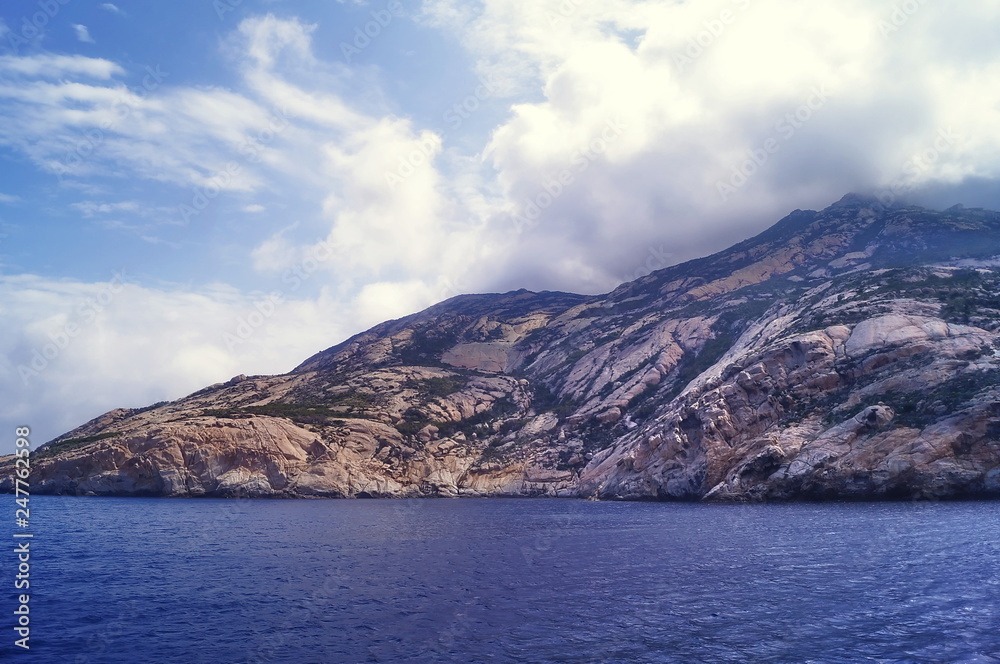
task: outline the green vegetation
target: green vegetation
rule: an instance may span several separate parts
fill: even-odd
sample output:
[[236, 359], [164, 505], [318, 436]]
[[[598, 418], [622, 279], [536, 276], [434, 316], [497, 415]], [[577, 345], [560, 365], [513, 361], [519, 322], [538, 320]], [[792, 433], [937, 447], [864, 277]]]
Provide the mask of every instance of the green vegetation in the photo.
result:
[[562, 421], [576, 410], [580, 406], [577, 402], [571, 399], [565, 398], [561, 399], [552, 390], [542, 383], [537, 383], [533, 388], [532, 406], [536, 413], [552, 412]]
[[882, 264], [904, 266], [960, 258], [984, 258], [1000, 254], [1000, 236], [996, 233], [998, 222], [995, 213], [989, 213], [985, 216], [979, 215], [973, 210], [965, 210], [947, 214], [913, 208], [897, 211], [889, 222], [907, 228], [908, 232], [895, 234], [890, 238], [883, 238], [882, 246], [875, 256]]
[[358, 393], [345, 393], [343, 398], [334, 401], [334, 406], [326, 404], [273, 403], [256, 406], [234, 407], [219, 409], [206, 409], [202, 411], [202, 416], [237, 419], [255, 416], [266, 416], [283, 418], [304, 424], [334, 424], [337, 418], [371, 418], [369, 414], [355, 411], [355, 408], [370, 406], [371, 402], [366, 395]]
[[654, 414], [659, 404], [656, 400], [647, 398], [647, 395], [653, 395], [653, 390], [647, 390], [637, 397], [634, 402], [638, 406], [633, 409], [630, 403], [630, 413], [633, 419], [644, 420], [648, 418]]
[[615, 424], [602, 423], [597, 420], [592, 418], [582, 426], [579, 432], [580, 437], [584, 443], [583, 450], [587, 452], [594, 452], [605, 449], [614, 443], [618, 437]]
[[168, 404], [168, 401], [160, 401], [155, 403], [148, 406], [137, 408], [131, 409], [127, 417], [130, 417], [146, 412], [159, 408]]
[[431, 422], [427, 420], [406, 420], [404, 419], [395, 425], [395, 427], [403, 436], [412, 436], [417, 434], [421, 430], [429, 424], [431, 424]]
[[359, 409], [368, 408], [377, 405], [378, 401], [373, 395], [353, 390], [346, 391], [327, 395], [324, 400], [327, 405], [331, 406], [344, 407], [348, 409]]
[[918, 428], [923, 428], [943, 417], [953, 414], [983, 390], [995, 386], [1000, 386], [1000, 370], [991, 370], [968, 372], [960, 374], [927, 390], [900, 392], [889, 392], [879, 395], [877, 399], [868, 400], [846, 411], [829, 413], [825, 419], [829, 423], [839, 420], [845, 420], [856, 415], [867, 407], [881, 403], [891, 407], [896, 414], [893, 423], [899, 426]]
[[[983, 390], [1000, 384], [1000, 370], [992, 370], [968, 372], [956, 376], [936, 386], [928, 392], [923, 390], [904, 394], [905, 401], [901, 402], [901, 408], [904, 413], [927, 414], [927, 407], [936, 407], [948, 414], [955, 412], [959, 406], [969, 401]], [[934, 419], [932, 415], [929, 419], [913, 422], [927, 424]], [[907, 402], [915, 403], [912, 411], [905, 408]]]
[[[606, 398], [616, 389], [622, 385], [627, 384], [637, 373], [646, 369], [654, 363], [656, 359], [655, 355], [649, 357], [637, 366], [625, 372], [613, 380], [604, 384], [598, 392], [598, 396], [602, 398]], [[596, 380], [591, 383], [591, 388]]]
[[[595, 347], [598, 347], [614, 341], [620, 338], [622, 334], [623, 330], [616, 330], [595, 339], [594, 342]], [[643, 331], [641, 330], [636, 333]]]
[[440, 355], [458, 343], [457, 335], [450, 331], [426, 330], [415, 330], [409, 343], [397, 349], [397, 354], [404, 365], [419, 366], [442, 366]]
[[116, 437], [120, 435], [119, 433], [104, 433], [89, 436], [64, 439], [45, 446], [35, 452], [33, 456], [40, 458], [62, 453], [70, 450], [82, 447], [97, 441]]
[[933, 274], [926, 268], [895, 268], [878, 274], [867, 273], [846, 276], [838, 283], [838, 289], [845, 291], [836, 296], [836, 309], [809, 311], [790, 331], [797, 332], [819, 329], [836, 324], [853, 325], [865, 320], [891, 311], [890, 301], [905, 298], [926, 302], [941, 303], [940, 317], [948, 322], [977, 325], [990, 329], [1000, 328], [1000, 274], [975, 270], [956, 270], [946, 277]]
[[699, 353], [685, 353], [677, 367], [677, 375], [672, 388], [664, 397], [664, 401], [671, 401], [694, 379], [717, 362], [733, 345], [737, 338], [730, 331], [723, 329], [714, 332], [714, 336], [707, 340]]
[[415, 381], [415, 387], [422, 396], [429, 397], [445, 397], [458, 391], [464, 387], [468, 382], [466, 378], [450, 377], [434, 377]]
[[865, 299], [876, 296], [907, 297], [929, 301], [938, 300], [942, 305], [940, 316], [947, 321], [968, 324], [978, 315], [996, 319], [1000, 313], [1000, 281], [995, 273], [984, 273], [977, 270], [957, 270], [948, 276], [929, 275], [923, 270], [910, 270], [896, 269], [869, 280], [868, 285], [872, 290], [865, 293]]
[[633, 299], [627, 301], [617, 302], [611, 307], [602, 307], [604, 315], [619, 315], [627, 313], [650, 306], [649, 298], [644, 296]]
[[663, 402], [657, 398], [658, 386], [651, 386], [647, 385], [642, 391], [631, 399], [625, 409], [633, 419], [644, 420], [651, 416]]
[[[474, 433], [480, 436], [493, 435], [492, 423], [498, 420], [508, 419], [519, 412], [517, 405], [507, 398], [500, 398], [495, 401], [490, 409], [481, 412], [459, 421], [443, 421], [430, 419], [426, 413], [418, 408], [412, 407], [403, 413], [403, 420], [394, 426], [401, 434], [411, 436], [416, 434], [429, 424], [438, 428], [440, 435], [445, 436], [451, 436], [457, 433], [462, 433], [468, 437]], [[508, 424], [508, 429], [517, 426]]]

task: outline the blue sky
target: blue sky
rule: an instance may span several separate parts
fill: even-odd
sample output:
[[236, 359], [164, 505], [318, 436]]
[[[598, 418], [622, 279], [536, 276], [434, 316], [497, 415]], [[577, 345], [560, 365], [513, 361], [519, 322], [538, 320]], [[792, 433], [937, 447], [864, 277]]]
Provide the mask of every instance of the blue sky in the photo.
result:
[[646, 272], [724, 247], [760, 230], [795, 208], [822, 208], [852, 190], [942, 207], [957, 203], [1000, 208], [996, 183], [1000, 136], [999, 1], [978, 0], [951, 7], [928, 2], [716, 0], [695, 3], [631, 0], [285, 2], [278, 0], [182, 0], [166, 3], [17, 0], [0, 7], [0, 308], [6, 325], [0, 344], [0, 451], [12, 449], [13, 426], [34, 426], [37, 444], [114, 407], [135, 407], [177, 397], [234, 375], [285, 372], [309, 355], [382, 320], [404, 315], [456, 294], [526, 288], [599, 293]]

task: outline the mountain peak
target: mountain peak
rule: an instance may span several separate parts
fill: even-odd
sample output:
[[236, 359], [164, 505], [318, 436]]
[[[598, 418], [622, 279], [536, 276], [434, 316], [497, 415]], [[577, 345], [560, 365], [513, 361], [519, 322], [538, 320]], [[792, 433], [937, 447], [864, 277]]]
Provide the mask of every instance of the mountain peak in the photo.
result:
[[854, 193], [852, 192], [845, 195], [826, 209], [830, 210], [834, 210], [846, 208], [858, 208], [869, 207], [878, 210], [887, 208], [878, 198], [873, 195]]

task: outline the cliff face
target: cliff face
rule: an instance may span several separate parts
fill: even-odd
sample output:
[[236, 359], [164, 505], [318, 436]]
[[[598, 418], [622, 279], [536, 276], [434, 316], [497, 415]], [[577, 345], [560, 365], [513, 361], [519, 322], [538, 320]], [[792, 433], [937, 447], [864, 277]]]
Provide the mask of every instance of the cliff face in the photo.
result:
[[887, 209], [873, 200], [849, 196], [822, 212], [796, 211], [762, 234], [715, 255], [653, 273], [599, 297], [526, 292], [458, 297], [398, 321], [387, 322], [312, 357], [287, 375], [239, 377], [173, 402], [137, 410], [114, 410], [53, 441], [35, 453], [33, 491], [109, 495], [393, 496], [546, 495], [636, 499], [737, 500], [931, 498], [1000, 496], [1000, 257], [1000, 214], [982, 210]]

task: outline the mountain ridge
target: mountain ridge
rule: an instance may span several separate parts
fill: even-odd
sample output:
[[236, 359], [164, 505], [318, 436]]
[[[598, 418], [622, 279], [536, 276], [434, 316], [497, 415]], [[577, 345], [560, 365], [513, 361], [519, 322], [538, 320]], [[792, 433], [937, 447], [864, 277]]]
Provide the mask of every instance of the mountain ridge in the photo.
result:
[[238, 377], [172, 402], [141, 409], [111, 411], [57, 438], [35, 454], [36, 492], [111, 495], [387, 496], [544, 495], [624, 499], [741, 500], [943, 498], [1000, 495], [1000, 357], [1000, 300], [994, 294], [999, 284], [1000, 212], [955, 207], [939, 212], [849, 194], [822, 211], [795, 210], [766, 230], [715, 254], [658, 270], [597, 296], [531, 291], [457, 296], [414, 314], [375, 326], [308, 358], [286, 375]]

